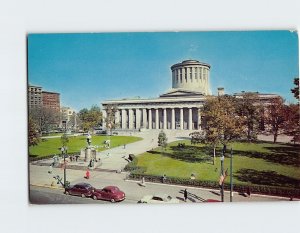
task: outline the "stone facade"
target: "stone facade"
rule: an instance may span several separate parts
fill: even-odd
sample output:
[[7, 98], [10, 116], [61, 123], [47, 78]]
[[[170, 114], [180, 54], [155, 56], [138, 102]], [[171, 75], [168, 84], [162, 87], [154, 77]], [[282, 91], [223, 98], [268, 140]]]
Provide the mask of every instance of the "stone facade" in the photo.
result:
[[[201, 129], [203, 120], [201, 114], [201, 109], [205, 100], [205, 96], [211, 94], [209, 86], [209, 77], [210, 65], [194, 60], [187, 60], [171, 66], [172, 76], [172, 89], [168, 92], [159, 96], [159, 98], [147, 99], [133, 99], [111, 100], [104, 101], [102, 104], [103, 108], [103, 117], [106, 118], [106, 112], [105, 110], [108, 105], [116, 106], [118, 110], [115, 115], [115, 129], [120, 130], [160, 129], [169, 130], [197, 130]], [[271, 98], [278, 97], [278, 95], [268, 94], [260, 94], [261, 98], [267, 102]], [[224, 95], [224, 88], [218, 88], [218, 95]], [[241, 92], [234, 95], [238, 98], [243, 95]]]

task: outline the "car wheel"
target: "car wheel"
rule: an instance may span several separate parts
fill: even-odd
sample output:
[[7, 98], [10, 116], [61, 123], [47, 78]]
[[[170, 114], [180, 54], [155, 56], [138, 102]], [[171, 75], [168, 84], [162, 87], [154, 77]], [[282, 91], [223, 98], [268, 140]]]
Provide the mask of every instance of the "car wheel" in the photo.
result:
[[67, 195], [71, 194], [67, 191], [64, 193]]
[[95, 195], [94, 194], [92, 198], [95, 200], [97, 200], [97, 196]]
[[116, 201], [113, 199], [109, 200], [113, 203]]
[[84, 198], [86, 197], [85, 194], [81, 194], [81, 197]]

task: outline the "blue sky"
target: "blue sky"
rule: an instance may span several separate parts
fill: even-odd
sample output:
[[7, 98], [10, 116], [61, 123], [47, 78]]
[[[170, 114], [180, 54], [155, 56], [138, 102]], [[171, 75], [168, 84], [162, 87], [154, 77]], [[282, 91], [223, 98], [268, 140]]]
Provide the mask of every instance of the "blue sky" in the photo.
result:
[[195, 59], [211, 65], [210, 82], [212, 93], [215, 94], [218, 87], [224, 87], [227, 94], [243, 91], [258, 91], [262, 93], [271, 93], [280, 94], [289, 102], [296, 102], [289, 90], [293, 87], [293, 78], [299, 76], [298, 63], [298, 33], [287, 31], [240, 31], [238, 32], [179, 32], [157, 33], [95, 33], [73, 34], [28, 34], [28, 80], [30, 84], [42, 86], [44, 90], [53, 91], [61, 93], [61, 104], [79, 110], [85, 107], [89, 108], [95, 104], [99, 106], [102, 100], [135, 97], [139, 96], [142, 98], [157, 97], [171, 88], [171, 65], [187, 59]]

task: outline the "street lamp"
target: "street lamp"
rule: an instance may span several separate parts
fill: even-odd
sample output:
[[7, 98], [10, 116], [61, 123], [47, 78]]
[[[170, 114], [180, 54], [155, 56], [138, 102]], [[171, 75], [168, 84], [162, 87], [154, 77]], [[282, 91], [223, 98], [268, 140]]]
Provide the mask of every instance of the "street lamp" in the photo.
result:
[[221, 201], [224, 202], [224, 152], [222, 152], [222, 156], [220, 157], [221, 165]]
[[64, 168], [64, 182], [63, 185], [64, 183], [64, 188], [66, 188], [66, 160], [65, 160], [67, 153], [67, 147], [65, 146], [64, 145], [61, 149], [62, 154], [64, 159], [64, 166], [63, 164]]
[[231, 147], [230, 165], [230, 202], [234, 201], [233, 200], [233, 179], [232, 181], [233, 175], [233, 151]]

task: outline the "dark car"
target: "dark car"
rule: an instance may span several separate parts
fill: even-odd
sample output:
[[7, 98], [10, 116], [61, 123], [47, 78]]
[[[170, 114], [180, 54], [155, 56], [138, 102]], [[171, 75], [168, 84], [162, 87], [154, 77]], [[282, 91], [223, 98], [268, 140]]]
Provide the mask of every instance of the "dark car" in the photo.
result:
[[102, 189], [95, 189], [92, 196], [94, 200], [98, 200], [98, 199], [111, 201], [112, 202], [121, 201], [125, 199], [125, 193], [121, 191], [118, 187], [114, 186], [108, 186]]
[[94, 187], [87, 183], [77, 183], [79, 184], [72, 185], [66, 188], [65, 190], [65, 194], [68, 195], [77, 195], [83, 197], [90, 197], [92, 196], [95, 189]]

